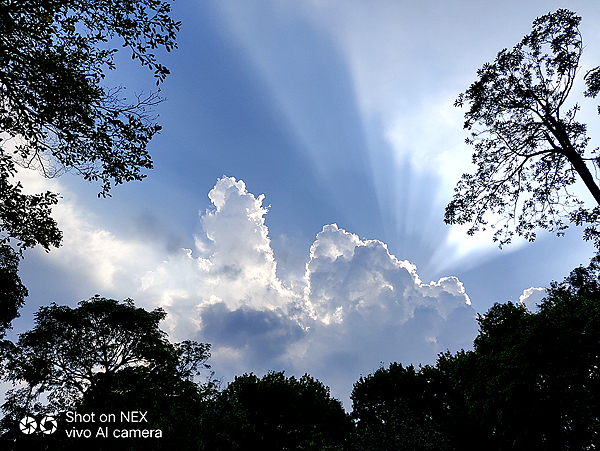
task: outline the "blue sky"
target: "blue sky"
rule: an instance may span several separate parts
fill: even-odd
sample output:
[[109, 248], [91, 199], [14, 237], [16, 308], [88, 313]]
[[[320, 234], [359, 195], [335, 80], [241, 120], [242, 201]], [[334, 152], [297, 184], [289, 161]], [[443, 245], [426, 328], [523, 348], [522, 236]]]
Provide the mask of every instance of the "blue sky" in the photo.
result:
[[[182, 22], [178, 50], [161, 56], [172, 73], [161, 88], [167, 100], [157, 108], [163, 130], [149, 145], [156, 166], [144, 181], [115, 187], [112, 198], [97, 199], [99, 188], [68, 174], [49, 181], [29, 172], [20, 175], [31, 190], [54, 189], [64, 196], [54, 213], [65, 234], [64, 246], [47, 254], [38, 249], [27, 252], [20, 274], [31, 293], [14, 333], [31, 328], [33, 311], [50, 302], [72, 305], [97, 293], [115, 299], [133, 298], [144, 308], [164, 307], [170, 314], [164, 326], [174, 340], [193, 339], [213, 343], [212, 368], [225, 382], [244, 372], [263, 374], [270, 369], [300, 376], [306, 372], [323, 381], [348, 409], [352, 383], [384, 363], [433, 363], [438, 352], [469, 347], [477, 332], [476, 313], [484, 313], [494, 302], [517, 301], [528, 290], [530, 303], [541, 298], [540, 288], [562, 278], [593, 255], [592, 245], [581, 241], [581, 230], [570, 229], [562, 239], [542, 231], [534, 244], [518, 240], [500, 251], [485, 234], [468, 237], [463, 228], [443, 224], [444, 208], [461, 173], [470, 170], [470, 147], [465, 144], [461, 110], [453, 107], [454, 99], [475, 80], [476, 70], [506, 47], [511, 47], [530, 31], [532, 19], [563, 6], [583, 16], [581, 30], [586, 47], [580, 75], [600, 62], [600, 7], [596, 1], [455, 1], [396, 2], [275, 0], [247, 2], [219, 1], [181, 1], [174, 3], [174, 17]], [[152, 77], [123, 54], [107, 81], [125, 86], [131, 92], [153, 87]], [[582, 98], [580, 82], [572, 99], [582, 102], [581, 120], [587, 123], [594, 148], [600, 135], [595, 102]]]

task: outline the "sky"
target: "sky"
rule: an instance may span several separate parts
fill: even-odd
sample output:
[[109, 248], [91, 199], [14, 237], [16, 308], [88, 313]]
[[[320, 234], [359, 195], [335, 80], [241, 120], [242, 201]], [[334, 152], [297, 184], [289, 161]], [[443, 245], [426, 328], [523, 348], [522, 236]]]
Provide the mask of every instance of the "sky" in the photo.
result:
[[[572, 102], [581, 102], [580, 120], [586, 123], [595, 148], [600, 135], [595, 101], [583, 98], [582, 74], [600, 62], [600, 4], [595, 1], [421, 1], [261, 0], [246, 2], [222, 1], [175, 1], [173, 17], [182, 22], [177, 51], [158, 55], [172, 73], [160, 88], [166, 100], [155, 109], [164, 130], [148, 146], [156, 166], [143, 181], [117, 186], [109, 199], [97, 198], [100, 187], [68, 174], [47, 181], [34, 172], [20, 172], [26, 191], [54, 190], [63, 196], [53, 213], [65, 235], [62, 247], [47, 253], [40, 249], [27, 251], [19, 273], [30, 294], [13, 331], [15, 335], [31, 328], [35, 310], [52, 302], [74, 306], [96, 294], [115, 299], [133, 298], [139, 307], [166, 309], [168, 316], [162, 327], [173, 341], [191, 339], [212, 344], [211, 367], [225, 385], [237, 374], [282, 371], [300, 378], [305, 372], [322, 381], [348, 410], [353, 382], [388, 363], [433, 364], [440, 352], [470, 349], [478, 330], [476, 315], [485, 313], [495, 302], [523, 301], [534, 310], [552, 280], [561, 281], [575, 267], [589, 263], [594, 246], [581, 240], [582, 231], [573, 227], [561, 238], [541, 230], [534, 244], [519, 239], [500, 250], [486, 233], [467, 236], [465, 227], [444, 225], [444, 209], [461, 174], [473, 168], [462, 125], [464, 111], [453, 106], [455, 98], [475, 80], [477, 69], [529, 33], [534, 18], [563, 7], [582, 15], [581, 33], [586, 46]], [[122, 53], [106, 81], [138, 92], [155, 86], [150, 74]], [[591, 202], [584, 189], [578, 187], [582, 199]]]

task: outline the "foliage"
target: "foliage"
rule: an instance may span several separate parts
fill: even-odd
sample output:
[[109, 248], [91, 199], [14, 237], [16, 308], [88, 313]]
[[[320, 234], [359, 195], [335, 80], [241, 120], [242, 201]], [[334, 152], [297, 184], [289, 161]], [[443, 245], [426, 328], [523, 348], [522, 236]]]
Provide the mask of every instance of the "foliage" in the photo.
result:
[[3, 408], [5, 415], [0, 425], [5, 432], [5, 439], [14, 436], [17, 421], [27, 414], [37, 416], [50, 414], [61, 418], [60, 427], [65, 428], [64, 417], [66, 411], [106, 413], [134, 410], [148, 411], [154, 428], [163, 428], [170, 444], [189, 442], [194, 434], [206, 388], [193, 383], [193, 378], [206, 368], [210, 345], [188, 341], [172, 345], [158, 326], [167, 314], [160, 308], [150, 312], [134, 306], [133, 301], [127, 300], [122, 303], [97, 296], [89, 300], [80, 302], [77, 308], [53, 304], [48, 307], [41, 307], [35, 316], [35, 328], [21, 335], [8, 361], [6, 380], [26, 385], [10, 390]]
[[351, 397], [353, 404], [352, 416], [356, 423], [357, 431], [356, 448], [362, 450], [443, 450], [450, 448], [439, 421], [444, 404], [437, 396], [433, 380], [434, 369], [430, 367], [421, 368], [417, 371], [412, 365], [404, 368], [401, 364], [393, 363], [387, 368], [381, 368], [366, 377], [361, 377], [354, 385]]
[[[492, 228], [503, 222], [493, 236], [500, 246], [510, 242], [515, 233], [531, 241], [535, 240], [537, 227], [561, 233], [569, 226], [563, 220], [567, 217], [577, 225], [588, 224], [583, 238], [594, 240], [600, 247], [600, 236], [597, 227], [600, 211], [598, 207], [587, 210], [570, 189], [579, 177], [600, 205], [600, 190], [586, 163], [590, 159], [598, 167], [597, 149], [593, 150], [589, 158], [585, 152], [589, 139], [586, 134], [586, 125], [575, 120], [580, 107], [576, 104], [565, 110], [567, 101], [579, 69], [579, 62], [583, 49], [583, 42], [578, 28], [581, 18], [567, 10], [562, 9], [535, 19], [532, 32], [511, 50], [501, 50], [493, 63], [487, 63], [477, 72], [478, 78], [455, 102], [457, 107], [470, 106], [465, 115], [464, 128], [472, 132], [466, 142], [474, 146], [472, 161], [477, 167], [475, 174], [464, 174], [456, 186], [453, 200], [447, 205], [444, 219], [447, 224], [471, 224], [468, 234], [486, 229], [489, 212], [501, 218]], [[588, 87], [585, 96], [595, 97], [599, 90], [600, 66], [587, 72], [585, 79]]]
[[600, 431], [599, 365], [600, 360], [600, 268], [596, 257], [588, 268], [576, 268], [562, 284], [553, 282], [537, 313], [531, 313], [523, 305], [496, 304], [483, 316], [479, 318], [480, 332], [475, 341], [474, 351], [463, 354], [460, 372], [460, 389], [465, 395], [471, 416], [488, 435], [488, 440], [498, 449], [541, 449], [587, 449], [596, 442]]
[[169, 0], [5, 0], [0, 7], [0, 245], [13, 244], [22, 256], [23, 250], [40, 244], [46, 251], [61, 244], [62, 234], [51, 214], [52, 207], [59, 201], [59, 194], [48, 191], [36, 194], [23, 194], [24, 188], [18, 177], [18, 168], [37, 169], [44, 177], [54, 177], [65, 171], [72, 171], [91, 181], [99, 181], [103, 184], [99, 195], [108, 196], [112, 185], [144, 178], [143, 169], [152, 169], [152, 161], [147, 151], [147, 144], [161, 128], [155, 121], [152, 108], [162, 101], [157, 92], [135, 94], [128, 100], [124, 93], [124, 87], [107, 87], [103, 85], [107, 70], [116, 69], [115, 57], [119, 45], [130, 50], [133, 58], [153, 71], [158, 86], [170, 71], [156, 60], [156, 49], [163, 48], [168, 51], [176, 47], [176, 34], [181, 24], [170, 17], [171, 7]]
[[4, 338], [7, 331], [12, 328], [11, 324], [13, 319], [19, 316], [19, 309], [24, 304], [25, 298], [28, 294], [28, 291], [22, 283], [18, 273], [19, 255], [9, 245], [0, 244], [0, 378], [4, 374], [6, 359], [13, 349], [12, 343], [8, 340]]
[[146, 150], [148, 142], [160, 129], [149, 110], [161, 100], [156, 93], [139, 94], [132, 100], [125, 100], [121, 88], [109, 88], [102, 85], [107, 70], [114, 70], [118, 41], [131, 51], [132, 57], [153, 71], [159, 85], [170, 71], [156, 60], [155, 50], [161, 47], [169, 51], [176, 46], [175, 38], [180, 24], [170, 19], [171, 2], [159, 0], [11, 0], [3, 2], [0, 19], [0, 130], [2, 137], [0, 152], [0, 227], [3, 243], [13, 238], [22, 249], [40, 244], [47, 249], [60, 243], [61, 235], [56, 223], [50, 218], [50, 209], [58, 200], [57, 194], [48, 192], [35, 195], [22, 195], [22, 185], [13, 181], [17, 166], [38, 169], [44, 176], [52, 177], [66, 170], [74, 171], [87, 180], [102, 181], [101, 195], [108, 195], [112, 185], [145, 177], [141, 170], [152, 168], [152, 161]]
[[260, 378], [251, 373], [239, 376], [222, 391], [218, 394], [210, 415], [203, 419], [202, 433], [205, 449], [220, 450], [246, 449], [250, 443], [257, 449], [270, 450], [295, 449], [300, 450], [333, 450], [342, 448], [351, 428], [351, 424], [339, 401], [330, 397], [329, 389], [320, 382], [305, 374], [302, 378], [286, 377], [283, 372], [271, 372]]
[[[144, 441], [143, 449], [201, 449], [222, 450], [245, 449], [248, 442], [261, 449], [376, 450], [392, 449], [421, 450], [519, 450], [592, 449], [600, 434], [600, 255], [586, 268], [578, 267], [561, 283], [552, 283], [536, 313], [514, 303], [496, 304], [478, 318], [480, 329], [472, 351], [440, 354], [435, 366], [407, 367], [394, 363], [358, 380], [352, 391], [353, 412], [347, 416], [338, 400], [331, 398], [328, 388], [308, 375], [298, 379], [285, 376], [283, 372], [271, 372], [260, 378], [251, 373], [239, 376], [222, 391], [215, 383], [197, 384], [192, 381], [206, 365], [209, 346], [189, 341], [171, 345], [157, 326], [166, 314], [160, 309], [149, 312], [135, 307], [130, 299], [122, 303], [96, 296], [74, 309], [55, 305], [39, 309], [35, 328], [21, 335], [9, 358], [7, 381], [24, 381], [27, 386], [11, 390], [3, 407], [7, 416], [1, 421], [5, 433], [0, 439], [3, 449], [22, 449], [25, 444], [47, 450], [82, 444], [58, 437], [26, 436], [16, 430], [16, 421], [27, 413], [38, 417], [43, 414], [58, 415], [60, 428], [65, 426], [64, 410], [71, 409], [82, 413], [136, 410], [152, 412], [151, 426], [165, 431], [165, 441]], [[94, 449], [136, 449], [141, 442], [86, 440], [85, 445]]]
[[18, 269], [19, 257], [15, 251], [8, 245], [0, 245], [0, 340], [4, 337], [7, 329], [11, 328], [11, 323], [13, 319], [19, 316], [19, 309], [24, 303], [25, 298], [28, 294], [27, 288], [23, 285], [18, 275]]
[[553, 282], [537, 312], [532, 313], [523, 305], [509, 303], [493, 305], [486, 314], [478, 317], [480, 329], [472, 351], [461, 351], [453, 355], [448, 352], [440, 355], [435, 366], [415, 367], [391, 364], [389, 368], [382, 368], [357, 382], [352, 393], [353, 413], [357, 428], [357, 450], [393, 449], [516, 450], [593, 449], [600, 435], [600, 256], [594, 258], [588, 268], [578, 267], [561, 284]]
[[51, 218], [51, 207], [58, 202], [58, 195], [49, 191], [39, 194], [22, 194], [23, 187], [20, 181], [13, 184], [13, 178], [17, 172], [14, 161], [11, 156], [5, 153], [4, 149], [0, 147], [0, 233], [0, 245], [7, 245], [11, 238], [17, 240], [21, 250], [40, 244], [47, 252], [51, 246], [58, 247], [62, 239], [62, 235], [55, 220]]

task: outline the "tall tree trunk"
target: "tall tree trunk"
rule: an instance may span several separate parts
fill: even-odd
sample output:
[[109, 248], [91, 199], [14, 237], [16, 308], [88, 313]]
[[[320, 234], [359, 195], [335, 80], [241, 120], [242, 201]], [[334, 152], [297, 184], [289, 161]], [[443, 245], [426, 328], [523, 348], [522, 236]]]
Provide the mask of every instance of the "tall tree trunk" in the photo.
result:
[[573, 166], [578, 173], [588, 189], [593, 196], [599, 206], [600, 206], [600, 189], [597, 184], [595, 180], [581, 156], [574, 151], [567, 153], [567, 157], [569, 161]]
[[559, 143], [563, 153], [581, 178], [599, 206], [600, 206], [600, 189], [582, 157], [575, 149], [570, 140], [568, 135], [564, 129], [563, 124], [558, 120], [550, 115], [546, 116], [546, 124]]

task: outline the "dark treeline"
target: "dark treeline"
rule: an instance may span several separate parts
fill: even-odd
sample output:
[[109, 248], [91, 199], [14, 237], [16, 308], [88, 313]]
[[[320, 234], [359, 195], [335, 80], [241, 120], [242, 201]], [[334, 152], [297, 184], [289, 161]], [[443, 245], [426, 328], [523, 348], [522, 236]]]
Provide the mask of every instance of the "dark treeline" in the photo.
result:
[[[352, 390], [352, 412], [345, 412], [340, 401], [331, 397], [329, 388], [307, 374], [299, 378], [272, 371], [260, 378], [253, 374], [243, 374], [223, 388], [209, 373], [198, 383], [199, 374], [209, 370], [210, 345], [192, 342], [170, 343], [158, 326], [166, 313], [159, 308], [151, 312], [136, 307], [130, 299], [122, 303], [96, 296], [74, 308], [54, 304], [38, 310], [35, 327], [22, 335], [6, 354], [2, 369], [4, 380], [19, 384], [5, 396], [0, 443], [0, 449], [69, 449], [284, 450], [556, 450], [593, 450], [600, 432], [599, 373], [600, 343], [600, 257], [595, 257], [587, 268], [578, 267], [560, 284], [553, 282], [535, 314], [522, 305], [496, 304], [485, 314], [478, 317], [480, 328], [473, 350], [439, 354], [436, 364], [416, 367], [393, 363], [357, 380]], [[36, 433], [24, 434], [20, 423], [28, 416], [36, 422]], [[44, 434], [51, 427], [43, 421], [48, 415], [57, 419], [57, 432]], [[147, 438], [131, 436], [137, 430], [146, 430]], [[91, 437], [76, 437], [88, 430]]]

